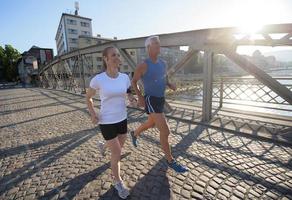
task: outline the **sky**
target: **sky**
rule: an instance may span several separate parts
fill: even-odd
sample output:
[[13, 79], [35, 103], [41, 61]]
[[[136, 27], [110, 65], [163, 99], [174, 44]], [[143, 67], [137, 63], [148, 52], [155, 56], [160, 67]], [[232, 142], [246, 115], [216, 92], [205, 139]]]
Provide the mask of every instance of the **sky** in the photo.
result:
[[[208, 28], [232, 26], [240, 26], [246, 28], [251, 28], [266, 24], [292, 23], [292, 0], [78, 0], [79, 4], [79, 15], [93, 19], [92, 22], [93, 35], [101, 34], [102, 37], [112, 38], [116, 36], [119, 39], [147, 36], [150, 35]], [[0, 45], [10, 44], [21, 52], [28, 50], [33, 45], [45, 48], [53, 48], [56, 55], [55, 35], [62, 13], [74, 13], [74, 4], [75, 0], [0, 0]]]

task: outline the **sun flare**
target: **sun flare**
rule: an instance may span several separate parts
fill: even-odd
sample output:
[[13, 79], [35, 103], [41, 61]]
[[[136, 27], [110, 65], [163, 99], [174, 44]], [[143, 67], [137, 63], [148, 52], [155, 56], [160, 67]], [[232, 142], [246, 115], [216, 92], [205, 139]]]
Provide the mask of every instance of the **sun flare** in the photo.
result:
[[245, 1], [238, 1], [234, 7], [234, 22], [239, 25], [237, 25], [240, 31], [245, 34], [252, 34], [257, 32], [260, 31], [263, 25], [268, 24], [274, 23], [274, 15], [277, 11], [277, 8], [282, 5], [277, 5], [275, 1], [257, 0], [247, 0]]

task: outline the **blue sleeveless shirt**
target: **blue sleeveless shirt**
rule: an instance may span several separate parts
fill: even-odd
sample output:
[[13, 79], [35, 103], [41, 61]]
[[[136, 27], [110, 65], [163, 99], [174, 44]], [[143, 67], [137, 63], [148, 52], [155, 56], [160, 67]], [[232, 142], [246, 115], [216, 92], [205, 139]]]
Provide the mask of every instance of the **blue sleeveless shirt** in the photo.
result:
[[145, 95], [153, 96], [158, 97], [164, 97], [165, 93], [166, 85], [166, 67], [165, 63], [162, 59], [158, 58], [157, 63], [153, 63], [149, 57], [145, 61], [147, 65], [147, 69], [145, 73], [142, 77], [142, 81], [144, 86], [144, 91]]

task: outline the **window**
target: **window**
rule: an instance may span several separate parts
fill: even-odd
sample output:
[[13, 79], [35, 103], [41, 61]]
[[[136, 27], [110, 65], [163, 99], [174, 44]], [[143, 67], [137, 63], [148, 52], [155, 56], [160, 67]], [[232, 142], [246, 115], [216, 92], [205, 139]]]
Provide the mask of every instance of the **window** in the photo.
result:
[[72, 47], [70, 47], [70, 51], [76, 50], [78, 48]]
[[89, 35], [91, 34], [87, 31], [82, 31], [82, 35]]
[[67, 20], [67, 24], [76, 25], [77, 24], [76, 20], [68, 19]]
[[80, 22], [81, 26], [85, 27], [89, 27], [89, 23], [85, 22]]
[[91, 44], [91, 40], [90, 39], [86, 39], [86, 43], [89, 44]]
[[73, 43], [77, 43], [78, 39], [76, 38], [69, 38], [69, 42]]
[[75, 29], [68, 29], [69, 34], [78, 34], [78, 31]]
[[102, 58], [100, 57], [96, 57], [96, 59], [98, 62], [102, 61]]

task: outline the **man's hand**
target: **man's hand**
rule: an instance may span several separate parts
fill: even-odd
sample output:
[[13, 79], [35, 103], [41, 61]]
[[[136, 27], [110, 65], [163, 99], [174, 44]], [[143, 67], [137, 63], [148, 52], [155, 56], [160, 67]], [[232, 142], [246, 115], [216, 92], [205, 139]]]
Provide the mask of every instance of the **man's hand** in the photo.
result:
[[145, 107], [145, 102], [144, 98], [138, 98], [138, 102], [137, 106], [140, 107]]
[[168, 86], [171, 90], [175, 91], [177, 89], [175, 84], [173, 84], [169, 83]]

